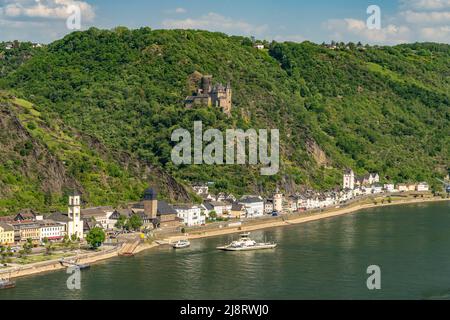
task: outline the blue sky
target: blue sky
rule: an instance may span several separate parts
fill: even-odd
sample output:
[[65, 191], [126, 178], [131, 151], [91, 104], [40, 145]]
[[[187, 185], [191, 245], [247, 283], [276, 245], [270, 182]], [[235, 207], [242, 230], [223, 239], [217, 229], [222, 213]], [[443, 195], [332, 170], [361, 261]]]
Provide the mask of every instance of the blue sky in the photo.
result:
[[[301, 41], [328, 42], [332, 40], [345, 41], [358, 41], [375, 44], [395, 44], [404, 42], [431, 41], [450, 43], [450, 0], [375, 0], [371, 1], [359, 0], [279, 0], [275, 1], [263, 0], [184, 0], [168, 0], [162, 1], [146, 0], [0, 0], [0, 41], [19, 39], [47, 43], [61, 37], [70, 32], [66, 25], [67, 18], [73, 13], [72, 6], [80, 8], [82, 29], [94, 26], [108, 29], [119, 25], [134, 28], [148, 26], [155, 29], [166, 28], [203, 29], [241, 35], [252, 35], [260, 39], [283, 41]], [[368, 30], [366, 22], [369, 16], [366, 11], [369, 5], [378, 5], [381, 11], [381, 30]]]

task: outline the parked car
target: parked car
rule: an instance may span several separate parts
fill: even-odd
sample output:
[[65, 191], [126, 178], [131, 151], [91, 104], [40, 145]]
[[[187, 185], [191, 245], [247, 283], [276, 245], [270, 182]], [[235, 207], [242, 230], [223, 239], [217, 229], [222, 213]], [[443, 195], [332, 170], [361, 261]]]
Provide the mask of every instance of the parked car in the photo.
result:
[[272, 217], [278, 217], [279, 216], [279, 212], [277, 211], [273, 211], [272, 213]]

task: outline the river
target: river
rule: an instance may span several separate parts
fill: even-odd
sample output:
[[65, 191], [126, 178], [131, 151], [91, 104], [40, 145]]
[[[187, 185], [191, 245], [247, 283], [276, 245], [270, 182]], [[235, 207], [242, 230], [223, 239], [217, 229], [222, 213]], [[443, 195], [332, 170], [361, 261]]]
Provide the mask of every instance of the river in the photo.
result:
[[[192, 241], [191, 248], [176, 251], [168, 247], [159, 247], [130, 258], [122, 257], [114, 258], [92, 266], [90, 270], [81, 271], [81, 290], [67, 290], [66, 280], [70, 276], [63, 271], [17, 279], [17, 288], [0, 291], [0, 299], [257, 299], [450, 299], [450, 202], [375, 208], [348, 215], [297, 225], [253, 232], [251, 238], [272, 240], [278, 243], [278, 248], [273, 250], [250, 252], [223, 252], [215, 250], [216, 246], [227, 243], [238, 236], [230, 235]], [[367, 268], [372, 265], [380, 266], [381, 273], [381, 290], [368, 290], [366, 282], [368, 277]]]

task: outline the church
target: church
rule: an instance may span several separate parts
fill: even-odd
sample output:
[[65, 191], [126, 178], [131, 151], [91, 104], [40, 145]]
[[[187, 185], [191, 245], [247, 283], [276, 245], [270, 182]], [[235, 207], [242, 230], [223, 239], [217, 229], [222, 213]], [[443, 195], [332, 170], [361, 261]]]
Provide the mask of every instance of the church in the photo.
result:
[[158, 200], [157, 193], [153, 188], [148, 188], [144, 193], [142, 201], [134, 204], [131, 207], [131, 211], [135, 214], [139, 215], [143, 222], [145, 227], [153, 226], [155, 228], [179, 228], [182, 224], [182, 219], [177, 217], [177, 211], [169, 204], [165, 201], [161, 200]]

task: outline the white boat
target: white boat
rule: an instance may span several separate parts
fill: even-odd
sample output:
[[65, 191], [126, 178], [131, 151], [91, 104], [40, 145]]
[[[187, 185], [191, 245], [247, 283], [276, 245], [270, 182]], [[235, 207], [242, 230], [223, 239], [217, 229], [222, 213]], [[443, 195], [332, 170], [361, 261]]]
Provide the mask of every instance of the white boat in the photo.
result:
[[16, 284], [15, 285], [15, 281], [4, 279], [0, 279], [0, 289], [8, 289], [15, 288]]
[[189, 241], [187, 240], [181, 240], [174, 242], [172, 245], [173, 248], [178, 249], [186, 248], [190, 246], [191, 245]]
[[250, 251], [255, 250], [272, 249], [277, 247], [277, 244], [272, 242], [265, 242], [259, 243], [253, 240], [249, 237], [250, 233], [245, 233], [240, 235], [240, 239], [236, 241], [233, 241], [231, 244], [223, 246], [217, 247], [218, 250], [227, 251]]

